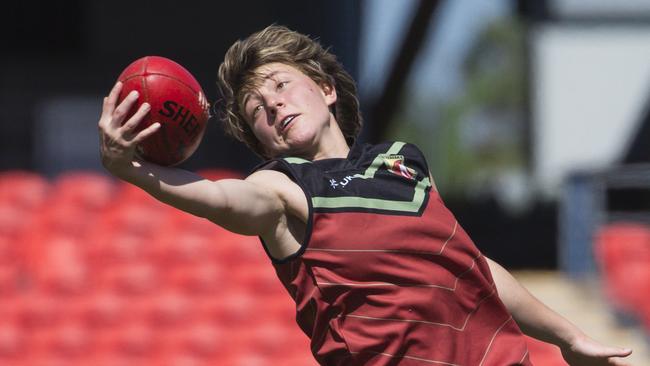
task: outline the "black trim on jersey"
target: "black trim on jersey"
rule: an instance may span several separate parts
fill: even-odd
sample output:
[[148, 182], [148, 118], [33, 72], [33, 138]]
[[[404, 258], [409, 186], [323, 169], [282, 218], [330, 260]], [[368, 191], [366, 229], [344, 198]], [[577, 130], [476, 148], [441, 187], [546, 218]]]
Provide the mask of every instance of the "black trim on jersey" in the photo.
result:
[[261, 164], [254, 168], [253, 172], [260, 170], [273, 170], [278, 171], [286, 175], [299, 186], [305, 195], [308, 205], [308, 219], [305, 230], [303, 242], [300, 245], [300, 249], [294, 253], [280, 259], [272, 256], [264, 240], [261, 236], [258, 236], [267, 255], [274, 264], [281, 264], [286, 263], [302, 255], [308, 247], [312, 235], [313, 219], [313, 209], [312, 205], [311, 194], [298, 177], [291, 164], [283, 160], [275, 159]]

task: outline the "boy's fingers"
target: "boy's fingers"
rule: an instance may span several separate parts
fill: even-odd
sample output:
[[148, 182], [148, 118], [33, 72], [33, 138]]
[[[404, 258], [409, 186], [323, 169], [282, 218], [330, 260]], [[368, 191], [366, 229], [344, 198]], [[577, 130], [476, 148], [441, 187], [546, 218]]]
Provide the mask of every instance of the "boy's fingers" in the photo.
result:
[[127, 139], [129, 134], [133, 133], [134, 129], [140, 124], [146, 115], [150, 110], [150, 105], [147, 103], [143, 103], [137, 111], [121, 128], [123, 134]]
[[143, 141], [155, 133], [160, 129], [161, 125], [160, 123], [156, 122], [145, 129], [141, 131], [135, 136], [131, 142], [131, 143], [136, 144], [137, 144]]
[[110, 116], [113, 112], [123, 85], [119, 80], [110, 91], [108, 96], [104, 98], [103, 114]]
[[118, 106], [114, 110], [112, 114], [112, 118], [110, 120], [113, 127], [115, 128], [119, 127], [131, 108], [133, 107], [134, 103], [138, 100], [139, 94], [136, 90], [130, 92]]

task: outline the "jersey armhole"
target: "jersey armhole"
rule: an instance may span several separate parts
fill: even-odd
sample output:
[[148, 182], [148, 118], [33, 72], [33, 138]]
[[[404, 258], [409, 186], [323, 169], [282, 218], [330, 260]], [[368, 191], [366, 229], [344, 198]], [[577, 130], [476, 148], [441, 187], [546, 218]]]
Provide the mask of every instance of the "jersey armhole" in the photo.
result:
[[284, 174], [301, 188], [306, 198], [308, 207], [307, 221], [303, 240], [300, 244], [300, 249], [294, 253], [282, 258], [277, 258], [272, 255], [262, 237], [258, 236], [267, 255], [274, 264], [283, 264], [301, 256], [307, 248], [311, 239], [313, 223], [313, 214], [312, 195], [306, 187], [295, 170], [290, 163], [282, 159], [275, 159], [259, 165], [251, 173], [261, 170], [272, 170], [280, 172]]

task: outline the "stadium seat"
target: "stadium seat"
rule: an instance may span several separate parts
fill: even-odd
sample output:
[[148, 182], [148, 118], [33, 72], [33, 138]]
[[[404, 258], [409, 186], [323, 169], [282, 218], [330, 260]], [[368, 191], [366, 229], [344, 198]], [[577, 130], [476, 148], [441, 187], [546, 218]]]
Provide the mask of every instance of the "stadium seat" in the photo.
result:
[[107, 233], [118, 230], [125, 233], [142, 236], [148, 238], [154, 237], [160, 229], [167, 226], [167, 210], [163, 207], [158, 207], [135, 202], [124, 202], [120, 204], [113, 205], [102, 215], [101, 220], [97, 223], [98, 227], [95, 232], [99, 233], [103, 232]]
[[18, 303], [18, 308], [16, 316], [21, 327], [28, 330], [50, 328], [55, 326], [61, 323], [63, 319], [62, 315], [65, 309], [61, 301], [43, 293], [37, 292], [31, 292], [20, 297]]
[[[252, 349], [268, 358], [276, 358], [288, 352], [287, 350], [297, 346], [296, 343], [308, 346], [304, 341], [308, 338], [294, 331], [295, 327], [291, 324], [284, 323], [270, 318], [261, 322], [255, 326], [244, 330], [242, 336], [245, 344]], [[299, 342], [295, 341], [298, 338]]]
[[68, 359], [84, 356], [92, 351], [94, 339], [89, 331], [79, 324], [72, 322], [65, 322], [55, 327], [38, 331], [43, 337], [44, 346], [48, 353]]
[[17, 325], [7, 321], [7, 318], [0, 322], [0, 364], [10, 364], [20, 358], [23, 357], [28, 350], [28, 341], [27, 333]]
[[48, 197], [48, 192], [50, 188], [49, 182], [39, 174], [31, 172], [14, 170], [10, 171], [0, 172], [0, 206], [5, 205], [10, 205], [29, 210], [34, 210], [40, 208], [44, 204]]
[[269, 318], [269, 313], [264, 310], [264, 303], [255, 298], [254, 294], [243, 291], [235, 290], [237, 291], [230, 291], [219, 297], [210, 296], [206, 297], [197, 297], [193, 298], [193, 306], [196, 312], [196, 318], [206, 324], [212, 324], [228, 331], [242, 327], [249, 328], [253, 328]]
[[133, 313], [132, 304], [122, 297], [114, 293], [107, 291], [98, 291], [86, 295], [78, 309], [78, 316], [89, 329], [103, 329], [122, 326], [128, 321]]
[[633, 317], [637, 320], [641, 320], [644, 315], [644, 311], [649, 308], [645, 305], [650, 303], [650, 263], [631, 262], [627, 265], [617, 267], [608, 274], [604, 280], [605, 292], [610, 303], [614, 306], [617, 311], [622, 312]]
[[207, 262], [195, 264], [176, 265], [169, 269], [166, 274], [170, 285], [179, 290], [183, 291], [189, 295], [196, 296], [219, 296], [226, 293], [233, 285], [231, 278], [228, 274], [227, 270], [213, 263]]
[[180, 330], [179, 335], [179, 339], [182, 351], [187, 352], [201, 359], [214, 358], [227, 351], [228, 345], [229, 332], [212, 324], [204, 324], [200, 322], [196, 322]]
[[161, 288], [162, 284], [159, 271], [152, 263], [144, 261], [132, 262], [113, 266], [103, 269], [101, 275], [101, 287], [118, 293], [122, 295], [128, 296], [149, 295]]
[[156, 253], [155, 255], [160, 261], [162, 265], [167, 266], [179, 264], [196, 264], [203, 262], [214, 260], [218, 252], [216, 246], [216, 239], [205, 235], [201, 235], [195, 232], [189, 232], [182, 230], [162, 230], [153, 240], [153, 249]]
[[98, 352], [129, 357], [148, 359], [154, 355], [159, 346], [159, 338], [155, 331], [141, 323], [134, 322], [121, 327], [110, 329], [97, 334], [97, 346]]
[[47, 205], [34, 215], [34, 219], [29, 230], [46, 236], [54, 234], [59, 235], [64, 235], [84, 240], [90, 229], [95, 226], [99, 215], [91, 215], [79, 207], [67, 204], [59, 204], [57, 205]]
[[23, 277], [23, 272], [18, 266], [14, 266], [4, 263], [6, 264], [0, 264], [0, 296], [16, 296], [20, 290]]
[[178, 291], [172, 290], [165, 290], [148, 297], [147, 296], [148, 305], [146, 306], [147, 312], [146, 316], [150, 326], [154, 328], [175, 328], [182, 327], [189, 322], [194, 314], [192, 310], [192, 306], [191, 302], [188, 298]]
[[73, 295], [82, 293], [92, 287], [92, 273], [87, 269], [81, 248], [81, 244], [75, 239], [54, 234], [53, 236], [43, 238], [38, 242], [32, 243], [28, 260], [30, 271], [33, 276], [35, 288], [44, 290], [51, 294], [58, 295]]
[[618, 266], [626, 265], [631, 261], [638, 261], [646, 263], [650, 263], [650, 227], [644, 225], [633, 223], [617, 223], [604, 226], [596, 233], [595, 247], [596, 258], [603, 269], [607, 272]]
[[84, 254], [91, 265], [95, 266], [95, 269], [100, 269], [106, 266], [117, 265], [139, 261], [152, 261], [154, 253], [153, 242], [153, 238], [128, 231], [123, 231], [118, 228], [110, 229], [104, 226], [96, 228], [86, 241], [84, 248]]
[[57, 203], [63, 203], [73, 205], [89, 212], [102, 210], [109, 206], [113, 201], [116, 189], [116, 183], [114, 179], [102, 174], [86, 171], [72, 171], [61, 173], [52, 183], [51, 195]]
[[15, 243], [20, 243], [21, 237], [27, 230], [31, 230], [33, 228], [32, 224], [36, 215], [37, 211], [28, 210], [14, 205], [4, 204], [0, 202], [0, 238], [11, 240]]
[[262, 296], [278, 294], [286, 294], [286, 292], [278, 278], [270, 263], [258, 264], [243, 261], [234, 267], [231, 273], [232, 280], [236, 286], [246, 290], [250, 290], [258, 296]]
[[643, 304], [650, 301], [650, 256], [650, 226], [633, 223], [617, 223], [604, 226], [597, 232], [595, 243], [595, 256], [601, 270], [604, 291], [609, 301], [614, 307], [621, 320], [628, 321], [627, 317], [632, 316], [638, 318], [643, 316], [642, 312]]
[[256, 353], [255, 350], [249, 349], [242, 349], [237, 351], [231, 352], [223, 357], [225, 358], [220, 358], [217, 364], [221, 365], [236, 366], [274, 366], [282, 363], [282, 361], [278, 362], [280, 360], [275, 360], [267, 356]]

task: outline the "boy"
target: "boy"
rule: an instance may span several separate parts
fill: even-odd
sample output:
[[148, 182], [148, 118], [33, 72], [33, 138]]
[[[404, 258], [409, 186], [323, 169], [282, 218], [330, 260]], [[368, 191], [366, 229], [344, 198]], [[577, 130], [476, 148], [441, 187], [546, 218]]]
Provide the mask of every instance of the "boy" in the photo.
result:
[[140, 187], [159, 200], [243, 235], [258, 235], [285, 288], [296, 302], [297, 323], [310, 338], [313, 355], [321, 365], [531, 365], [522, 331], [559, 346], [570, 365], [622, 365], [620, 358], [631, 354], [631, 350], [606, 347], [590, 339], [575, 326], [536, 300], [502, 267], [483, 256], [444, 205], [435, 188], [424, 158], [415, 146], [399, 142], [370, 145], [354, 144], [361, 125], [355, 83], [331, 54], [308, 37], [279, 26], [270, 26], [231, 46], [220, 68], [218, 84], [224, 99], [223, 118], [226, 130], [268, 161], [243, 180], [209, 181], [181, 169], [161, 167], [135, 158], [134, 147], [159, 129], [155, 124], [136, 134], [133, 130], [150, 109], [145, 103], [127, 122], [123, 119], [138, 97], [134, 92], [116, 107], [121, 84], [116, 85], [105, 100], [99, 124], [103, 165], [115, 176]]

